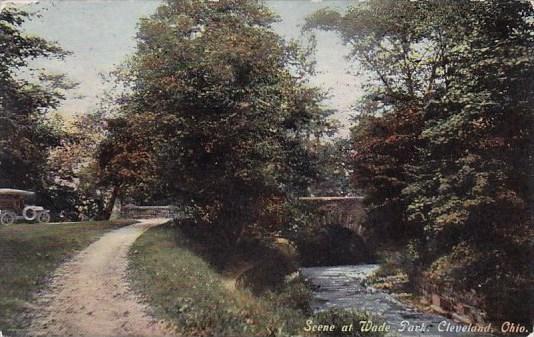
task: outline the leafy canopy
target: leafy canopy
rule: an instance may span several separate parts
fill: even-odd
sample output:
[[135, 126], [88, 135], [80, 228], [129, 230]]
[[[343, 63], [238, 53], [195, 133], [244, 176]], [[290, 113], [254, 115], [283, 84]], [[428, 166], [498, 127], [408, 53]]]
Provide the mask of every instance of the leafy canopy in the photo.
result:
[[30, 67], [29, 62], [34, 59], [41, 57], [62, 59], [67, 53], [55, 44], [38, 37], [25, 35], [21, 30], [21, 24], [31, 16], [27, 13], [13, 9], [7, 8], [0, 12], [0, 186], [41, 190], [50, 182], [46, 177], [47, 165], [47, 158], [49, 149], [57, 145], [62, 134], [61, 126], [59, 122], [48, 117], [47, 112], [56, 108], [64, 97], [63, 90], [71, 88], [72, 84], [65, 81], [64, 75], [52, 75], [44, 73]]
[[[113, 135], [113, 144], [132, 147], [124, 152], [130, 162], [113, 172], [140, 172], [140, 166], [135, 168], [133, 154], [144, 153], [151, 159], [143, 158], [144, 168], [158, 179], [160, 189], [198, 210], [198, 217], [228, 236], [230, 242], [239, 236], [245, 226], [253, 227], [268, 199], [304, 192], [315, 170], [307, 139], [320, 136], [331, 128], [324, 118], [330, 113], [322, 108], [323, 92], [307, 85], [307, 76], [312, 70], [312, 64], [306, 60], [309, 52], [275, 34], [270, 27], [276, 18], [264, 5], [255, 1], [233, 0], [215, 2], [175, 0], [166, 2], [149, 18], [141, 21], [138, 34], [138, 50], [120, 75], [132, 93], [124, 98], [122, 126]], [[125, 135], [146, 135], [142, 143]]]
[[372, 0], [356, 5], [343, 14], [327, 9], [322, 10], [309, 17], [306, 27], [336, 30], [352, 48], [351, 57], [374, 75], [368, 95], [361, 104], [361, 114], [353, 131], [354, 151], [354, 184], [367, 191], [371, 225], [383, 228], [382, 234], [403, 242], [411, 239], [416, 252], [414, 261], [416, 269], [442, 285], [462, 290], [477, 289], [487, 297], [487, 307], [495, 319], [514, 319], [528, 321], [528, 311], [516, 303], [518, 298], [524, 297], [526, 285], [533, 280], [528, 272], [530, 247], [526, 237], [532, 236], [532, 221], [533, 197], [531, 192], [533, 165], [532, 133], [534, 125], [532, 110], [534, 60], [532, 56], [534, 7], [527, 1], [400, 1]]

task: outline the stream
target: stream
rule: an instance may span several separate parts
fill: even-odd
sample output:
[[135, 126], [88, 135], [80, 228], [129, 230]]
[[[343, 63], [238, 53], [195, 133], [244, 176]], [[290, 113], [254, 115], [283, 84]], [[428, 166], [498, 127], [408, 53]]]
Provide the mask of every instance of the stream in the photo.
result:
[[[366, 264], [364, 265], [356, 265], [302, 268], [300, 273], [315, 286], [312, 306], [315, 312], [334, 308], [351, 309], [362, 312], [368, 312], [373, 318], [373, 322], [377, 326], [384, 321], [389, 328], [385, 336], [407, 336], [411, 337], [418, 336], [441, 336], [485, 337], [492, 336], [488, 333], [457, 331], [457, 329], [468, 329], [469, 325], [456, 322], [436, 314], [424, 313], [401, 302], [391, 295], [383, 291], [375, 289], [365, 284], [364, 280], [379, 268], [378, 264]], [[328, 324], [328, 322], [313, 322], [319, 324]], [[360, 330], [362, 326], [353, 328]]]

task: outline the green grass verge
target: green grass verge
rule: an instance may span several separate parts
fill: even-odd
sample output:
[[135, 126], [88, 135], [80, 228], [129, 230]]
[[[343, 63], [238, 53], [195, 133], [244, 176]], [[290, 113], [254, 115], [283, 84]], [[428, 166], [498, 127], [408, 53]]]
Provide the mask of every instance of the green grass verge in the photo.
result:
[[[232, 288], [225, 279], [204, 260], [189, 249], [190, 243], [171, 226], [161, 226], [149, 230], [137, 240], [130, 252], [130, 266], [129, 277], [134, 289], [143, 296], [152, 309], [155, 317], [171, 323], [177, 329], [177, 334], [187, 336], [280, 336], [311, 335], [304, 330], [308, 319], [312, 319], [314, 324], [333, 317], [339, 317], [338, 314], [321, 314], [310, 318], [306, 310], [309, 292], [299, 277], [277, 293], [268, 293], [260, 297], [256, 297], [246, 290]], [[344, 318], [357, 319], [364, 316], [345, 313]], [[359, 332], [353, 332], [346, 335], [360, 336]]]
[[0, 226], [0, 328], [4, 333], [24, 328], [28, 324], [27, 313], [31, 307], [31, 301], [36, 292], [44, 288], [47, 283], [47, 279], [61, 263], [96, 240], [107, 231], [132, 223], [131, 221], [102, 221], [98, 222], [87, 222], [72, 224], [16, 224], [9, 226]]

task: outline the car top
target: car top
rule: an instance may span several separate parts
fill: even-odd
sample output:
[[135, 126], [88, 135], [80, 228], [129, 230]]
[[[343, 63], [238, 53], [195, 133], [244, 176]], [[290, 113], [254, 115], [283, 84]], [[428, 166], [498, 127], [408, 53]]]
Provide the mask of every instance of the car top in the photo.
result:
[[24, 196], [28, 197], [36, 195], [35, 194], [35, 193], [31, 191], [21, 190], [17, 189], [1, 188], [0, 189], [0, 195], [7, 195]]

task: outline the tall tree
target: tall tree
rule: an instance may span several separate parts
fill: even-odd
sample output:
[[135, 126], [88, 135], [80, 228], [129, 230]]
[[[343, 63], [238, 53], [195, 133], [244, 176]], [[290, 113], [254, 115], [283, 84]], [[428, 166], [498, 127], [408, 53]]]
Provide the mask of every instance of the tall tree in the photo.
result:
[[408, 168], [418, 161], [417, 149], [422, 146], [420, 136], [423, 126], [423, 108], [432, 98], [439, 83], [439, 74], [443, 48], [437, 42], [426, 38], [430, 34], [430, 27], [424, 23], [424, 19], [432, 15], [432, 8], [423, 2], [376, 0], [362, 3], [349, 9], [344, 15], [328, 8], [318, 11], [306, 19], [305, 30], [318, 29], [337, 31], [345, 43], [353, 48], [347, 58], [360, 64], [372, 77], [365, 87], [368, 94], [361, 101], [355, 127], [352, 131], [353, 149], [351, 161], [353, 168], [352, 180], [355, 188], [365, 192], [369, 226], [382, 241], [390, 239], [409, 238], [417, 229], [411, 227], [407, 220], [407, 203], [401, 192], [408, 184]]
[[[293, 43], [286, 42], [269, 28], [277, 18], [258, 1], [228, 0], [215, 2], [195, 0], [169, 0], [151, 17], [141, 22], [138, 37], [138, 49], [122, 77], [133, 93], [125, 99], [124, 112], [128, 126], [150, 131], [149, 152], [155, 155], [155, 170], [166, 191], [198, 210], [197, 215], [213, 234], [225, 238], [228, 244], [232, 244], [248, 229], [253, 228], [265, 205], [270, 199], [305, 190], [314, 169], [307, 146], [307, 138], [319, 136], [329, 128], [320, 103], [324, 96], [322, 92], [307, 85], [307, 75], [311, 70], [311, 64], [306, 61], [307, 52]], [[134, 125], [131, 120], [144, 121]]]
[[373, 0], [354, 7], [344, 14], [324, 9], [310, 18], [308, 26], [337, 30], [353, 48], [352, 56], [375, 74], [378, 86], [364, 102], [366, 114], [355, 129], [356, 184], [365, 187], [371, 196], [370, 207], [379, 209], [398, 199], [396, 215], [412, 232], [416, 245], [421, 271], [426, 271], [433, 281], [458, 290], [477, 289], [485, 296], [494, 318], [503, 318], [506, 310], [514, 319], [527, 321], [529, 313], [519, 303], [532, 279], [528, 271], [531, 246], [526, 238], [532, 235], [532, 174], [533, 170], [532, 139], [533, 124], [532, 105], [534, 60], [532, 56], [534, 9], [528, 1], [399, 1]]
[[[425, 128], [422, 135], [426, 145], [420, 152], [421, 160], [412, 169], [414, 183], [404, 191], [410, 205], [408, 219], [425, 230], [423, 262], [429, 265], [435, 280], [450, 280], [447, 285], [458, 288], [471, 289], [479, 288], [488, 298], [487, 303], [492, 306], [494, 317], [505, 319], [514, 316], [518, 320], [528, 321], [529, 311], [522, 310], [518, 299], [523, 297], [532, 278], [529, 272], [529, 253], [533, 250], [526, 237], [532, 237], [532, 215], [533, 197], [531, 187], [533, 164], [532, 142], [534, 123], [532, 99], [534, 92], [533, 24], [534, 10], [530, 3], [521, 1], [489, 1], [478, 3], [466, 3], [461, 15], [447, 13], [446, 22], [438, 22], [440, 30], [447, 33], [447, 61], [443, 89], [425, 108]], [[446, 24], [454, 18], [458, 25]]]
[[4, 187], [25, 188], [37, 190], [43, 190], [47, 183], [47, 159], [49, 150], [58, 144], [62, 133], [61, 127], [55, 123], [53, 119], [47, 118], [47, 112], [56, 108], [63, 98], [63, 90], [73, 87], [65, 81], [64, 75], [48, 75], [37, 71], [28, 66], [30, 60], [41, 57], [56, 58], [62, 59], [67, 53], [58, 46], [41, 38], [25, 35], [20, 28], [23, 22], [29, 18], [29, 13], [7, 8], [0, 11], [0, 186]]

